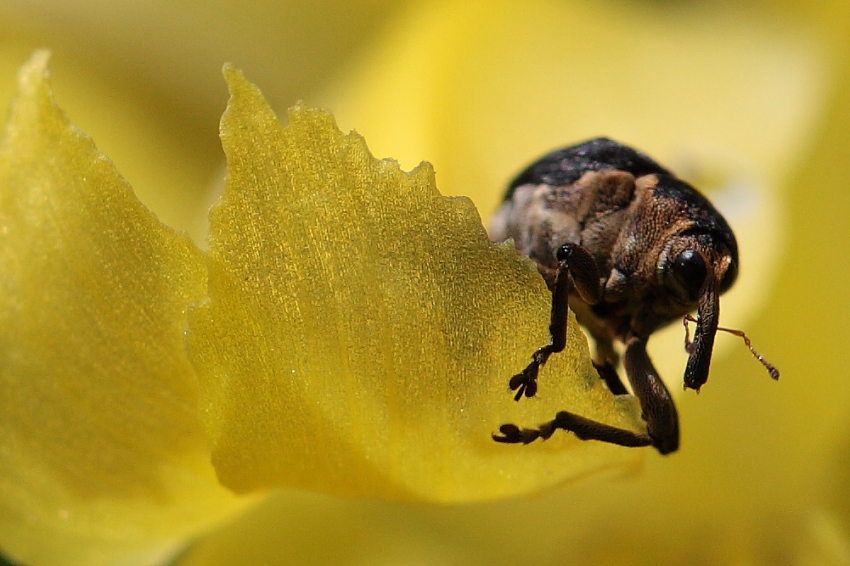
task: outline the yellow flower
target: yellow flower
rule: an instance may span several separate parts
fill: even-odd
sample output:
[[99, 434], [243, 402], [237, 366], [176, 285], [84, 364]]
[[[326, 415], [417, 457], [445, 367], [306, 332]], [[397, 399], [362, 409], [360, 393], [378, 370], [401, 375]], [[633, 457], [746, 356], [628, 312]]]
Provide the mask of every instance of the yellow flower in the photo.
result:
[[[469, 205], [437, 197], [427, 166], [406, 176], [365, 156], [358, 137], [298, 135], [322, 115], [295, 110], [286, 134], [278, 133], [253, 90], [230, 72], [234, 100], [222, 126], [230, 171], [225, 197], [213, 213], [209, 260], [184, 237], [161, 225], [138, 203], [116, 173], [41, 100], [42, 130], [14, 140], [26, 152], [9, 154], [10, 134], [0, 150], [7, 157], [0, 192], [19, 182], [32, 188], [25, 201], [3, 194], [3, 386], [6, 394], [0, 419], [0, 548], [33, 564], [151, 563], [249, 502], [218, 485], [243, 493], [286, 485], [337, 494], [367, 494], [398, 500], [456, 501], [497, 495], [469, 450], [450, 438], [429, 443], [427, 431], [453, 423], [459, 440], [483, 428], [482, 450], [530, 482], [516, 492], [552, 484], [577, 472], [563, 455], [576, 447], [596, 458], [647, 458], [642, 473], [624, 480], [601, 477], [538, 497], [453, 506], [411, 504], [296, 492], [282, 492], [207, 535], [181, 558], [180, 564], [249, 563], [629, 563], [842, 564], [850, 557], [848, 382], [842, 377], [841, 338], [848, 308], [844, 250], [850, 204], [841, 191], [850, 178], [850, 83], [846, 58], [848, 19], [843, 3], [765, 3], [761, 10], [716, 4], [423, 2], [399, 12], [319, 99], [336, 111], [343, 128], [357, 127], [377, 155], [395, 155], [407, 169], [424, 157], [435, 163], [437, 185], [445, 193], [470, 195], [486, 218], [510, 174], [545, 150], [601, 132], [636, 144], [712, 191], [728, 210], [743, 245], [741, 282], [724, 302], [723, 324], [744, 327], [784, 376], [774, 385], [738, 342], [728, 338], [701, 396], [680, 395], [684, 448], [672, 457], [583, 443], [563, 434], [538, 447], [497, 447], [483, 441], [501, 419], [537, 423], [558, 409], [601, 400], [577, 396], [573, 381], [542, 380], [550, 397], [514, 405], [501, 382], [545, 336], [546, 291], [528, 279], [533, 270], [505, 250], [487, 246]], [[336, 380], [339, 355], [315, 358], [302, 352], [345, 351], [351, 368], [383, 362], [374, 343], [360, 349], [350, 333], [327, 332], [319, 312], [328, 307], [336, 329], [410, 317], [400, 331], [401, 384], [416, 363], [438, 374], [452, 358], [433, 356], [434, 336], [418, 330], [450, 249], [488, 274], [484, 282], [462, 277], [478, 295], [441, 298], [446, 329], [473, 328], [496, 357], [435, 380], [430, 389], [396, 390], [394, 410], [350, 411], [371, 404], [387, 385], [349, 368]], [[411, 291], [394, 269], [422, 267], [422, 293], [403, 295], [418, 309], [371, 313], [362, 281], [382, 255], [363, 245], [363, 234], [332, 231], [341, 205], [361, 220], [380, 202], [410, 211], [410, 200], [387, 201], [388, 187], [398, 182], [423, 213], [387, 226], [390, 240], [411, 251], [404, 266], [386, 266], [388, 279]], [[268, 161], [298, 139], [311, 139], [317, 155], [365, 166], [363, 179], [340, 176], [341, 187], [375, 186], [382, 199], [336, 202], [307, 183], [287, 183], [284, 160], [269, 169]], [[180, 198], [150, 189], [144, 200], [169, 224], [201, 234], [202, 189], [175, 209]], [[681, 328], [654, 339], [654, 357], [671, 383], [682, 375]], [[458, 415], [457, 385], [477, 380], [469, 389], [485, 417], [477, 424]], [[439, 217], [458, 227], [406, 242], [405, 227], [424, 232]], [[512, 334], [503, 319], [487, 318], [500, 303], [523, 321]], [[290, 207], [273, 206], [273, 187], [290, 186], [298, 197]], [[44, 132], [76, 157], [46, 163], [37, 155], [66, 155], [41, 141]], [[286, 438], [268, 431], [291, 430], [301, 422], [321, 423]], [[283, 287], [299, 298], [297, 313], [278, 294]], [[428, 476], [429, 465], [455, 470], [449, 478]], [[309, 381], [268, 379], [294, 369]], [[313, 268], [340, 275], [315, 281]], [[50, 182], [49, 170], [64, 171], [61, 184]], [[189, 326], [188, 357], [179, 336]], [[300, 448], [305, 460], [285, 464]], [[199, 396], [202, 420], [193, 418]], [[31, 423], [26, 432], [8, 423]], [[243, 181], [273, 178], [271, 185]]]
[[206, 269], [204, 258], [187, 237], [165, 228], [141, 205], [110, 163], [74, 128], [53, 104], [43, 76], [47, 53], [41, 52], [20, 73], [20, 94], [13, 105], [0, 146], [0, 255], [3, 268], [2, 342], [2, 472], [2, 549], [32, 564], [97, 563], [118, 555], [145, 561], [173, 553], [187, 533], [203, 529], [239, 505], [235, 497], [219, 485], [209, 465], [207, 444], [197, 418], [197, 382], [182, 341], [188, 303], [205, 297]]
[[[208, 261], [185, 236], [165, 227], [143, 208], [113, 167], [52, 103], [42, 51], [24, 68], [0, 149], [2, 248], [7, 285], [4, 301], [3, 432], [8, 441], [0, 473], [9, 486], [0, 534], [9, 553], [32, 563], [88, 563], [130, 557], [151, 561], [241, 505], [216, 480], [239, 494], [277, 488], [305, 488], [333, 494], [378, 496], [405, 501], [467, 502], [527, 493], [633, 459], [638, 453], [564, 436], [524, 452], [505, 450], [488, 436], [511, 409], [503, 368], [515, 366], [545, 338], [549, 296], [531, 261], [517, 256], [512, 246], [491, 244], [469, 199], [440, 197], [427, 164], [405, 175], [395, 162], [374, 160], [357, 134], [342, 136], [326, 112], [294, 108], [284, 129], [259, 93], [236, 72], [227, 70], [232, 96], [221, 126], [229, 173], [224, 195], [211, 215]], [[537, 405], [551, 415], [565, 399], [580, 413], [623, 427], [642, 427], [634, 400], [612, 396], [594, 373], [584, 340], [576, 340], [548, 369], [562, 378], [551, 399]], [[524, 404], [515, 416], [531, 418], [531, 404]]]

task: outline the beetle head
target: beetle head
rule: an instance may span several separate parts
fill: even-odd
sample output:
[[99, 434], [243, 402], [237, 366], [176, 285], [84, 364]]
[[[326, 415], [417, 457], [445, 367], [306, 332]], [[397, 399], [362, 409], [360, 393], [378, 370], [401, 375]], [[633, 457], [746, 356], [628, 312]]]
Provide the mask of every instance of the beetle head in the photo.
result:
[[664, 226], [659, 232], [664, 234], [655, 265], [658, 283], [663, 290], [658, 293], [666, 299], [666, 308], [659, 306], [668, 322], [694, 311], [698, 311], [698, 321], [693, 343], [688, 344], [689, 359], [685, 374], [685, 387], [699, 389], [707, 379], [719, 314], [719, 296], [730, 288], [736, 279], [738, 270], [738, 253], [736, 240], [727, 222], [706, 198], [688, 184], [672, 176], [656, 174], [647, 180], [647, 186], [651, 188], [651, 217]]
[[691, 311], [695, 306], [698, 313], [698, 320], [693, 342], [687, 345], [689, 357], [684, 380], [686, 387], [698, 390], [707, 380], [719, 317], [719, 296], [731, 287], [737, 275], [737, 259], [722, 240], [705, 233], [686, 233], [671, 240], [663, 261], [659, 267], [665, 287], [669, 293], [674, 294], [683, 305], [689, 305]]

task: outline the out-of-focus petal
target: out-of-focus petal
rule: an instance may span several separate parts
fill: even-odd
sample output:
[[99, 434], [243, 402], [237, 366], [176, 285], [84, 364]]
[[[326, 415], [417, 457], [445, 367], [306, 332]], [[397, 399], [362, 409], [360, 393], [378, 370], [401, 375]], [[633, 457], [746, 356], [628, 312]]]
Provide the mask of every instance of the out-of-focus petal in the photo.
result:
[[[93, 59], [79, 60], [52, 49], [51, 77], [58, 103], [78, 127], [97, 140], [99, 150], [108, 155], [125, 180], [132, 185], [136, 196], [166, 224], [174, 228], [187, 231], [196, 243], [203, 243], [206, 234], [207, 210], [212, 201], [210, 188], [222, 175], [220, 146], [217, 142], [215, 123], [218, 116], [210, 114], [203, 125], [194, 124], [200, 120], [174, 110], [168, 113], [169, 102], [145, 100], [140, 92], [124, 83], [119, 85], [114, 74], [100, 73], [89, 65]], [[35, 49], [53, 43], [34, 41], [20, 30], [7, 30], [8, 23], [0, 16], [0, 106], [4, 113], [16, 89], [15, 71]]]
[[187, 305], [204, 297], [206, 274], [203, 256], [186, 237], [162, 225], [137, 199], [111, 163], [55, 106], [47, 79], [47, 54], [41, 51], [21, 70], [19, 91], [0, 141], [0, 474], [0, 548], [14, 558], [33, 565], [80, 565], [119, 561], [124, 564], [147, 564], [175, 551], [185, 539], [234, 509], [237, 499], [217, 483], [196, 412], [197, 384], [183, 344]]
[[49, 47], [56, 55], [51, 67], [61, 105], [112, 160], [134, 188], [140, 200], [170, 226], [188, 230], [197, 243], [204, 241], [210, 187], [219, 188], [221, 155], [215, 126], [226, 101], [226, 91], [220, 86], [219, 71], [223, 61], [237, 61], [264, 85], [265, 94], [278, 104], [288, 105], [317, 91], [360, 44], [398, 8], [402, 0], [358, 0], [340, 1], [284, 0], [273, 2], [184, 1], [156, 0], [142, 2], [99, 0], [6, 0], [0, 3], [0, 71], [8, 60], [12, 72], [0, 77], [0, 108], [7, 106], [14, 70], [34, 49]]
[[565, 405], [583, 415], [633, 429], [643, 426], [633, 399], [615, 399], [604, 387], [590, 364], [586, 342], [573, 321], [568, 350], [552, 358], [542, 373], [539, 399], [515, 404], [506, 386], [509, 376], [523, 367], [534, 349], [546, 343], [550, 296], [531, 261], [517, 257], [511, 245], [491, 245], [470, 200], [440, 196], [428, 163], [404, 174], [394, 161], [373, 159], [360, 135], [341, 135], [329, 113], [297, 107], [289, 111], [289, 127], [281, 126], [259, 92], [236, 71], [226, 71], [232, 97], [222, 123], [222, 138], [229, 166], [225, 194], [211, 214], [209, 304], [190, 313], [190, 354], [201, 379], [201, 409], [212, 445], [213, 461], [222, 482], [238, 492], [281, 486], [308, 488], [338, 494], [365, 494], [409, 500], [470, 501], [535, 491], [596, 470], [635, 462], [639, 451], [580, 441], [567, 433], [529, 447], [497, 445], [489, 436], [506, 420], [533, 425]]

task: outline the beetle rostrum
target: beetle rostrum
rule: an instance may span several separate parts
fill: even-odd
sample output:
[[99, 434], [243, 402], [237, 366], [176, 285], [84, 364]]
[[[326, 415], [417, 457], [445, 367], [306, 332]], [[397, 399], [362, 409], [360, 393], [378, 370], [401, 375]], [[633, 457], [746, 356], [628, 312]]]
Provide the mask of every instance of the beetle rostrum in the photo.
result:
[[737, 277], [739, 260], [736, 239], [726, 220], [701, 193], [644, 154], [607, 138], [599, 138], [552, 152], [527, 168], [510, 184], [504, 202], [492, 219], [490, 237], [495, 241], [514, 240], [517, 251], [535, 261], [552, 294], [549, 343], [534, 352], [530, 365], [509, 380], [516, 400], [536, 395], [538, 372], [551, 355], [565, 349], [568, 305], [596, 342], [596, 367], [613, 394], [628, 393], [617, 373], [619, 357], [614, 347], [615, 340], [623, 343], [623, 366], [632, 390], [641, 405], [647, 429], [645, 433], [624, 430], [565, 411], [537, 428], [521, 428], [512, 424], [503, 424], [494, 440], [505, 443], [528, 443], [538, 438], [548, 439], [557, 428], [566, 430], [585, 440], [597, 440], [625, 446], [653, 446], [663, 455], [679, 449], [678, 417], [673, 400], [646, 352], [646, 344], [653, 332], [677, 320], [696, 322], [693, 342], [686, 334], [686, 350], [689, 355], [684, 377], [684, 387], [698, 390], [707, 381], [716, 331], [723, 330], [741, 337], [775, 380], [780, 373], [753, 350], [748, 338], [742, 332], [718, 327], [720, 295], [730, 288]]

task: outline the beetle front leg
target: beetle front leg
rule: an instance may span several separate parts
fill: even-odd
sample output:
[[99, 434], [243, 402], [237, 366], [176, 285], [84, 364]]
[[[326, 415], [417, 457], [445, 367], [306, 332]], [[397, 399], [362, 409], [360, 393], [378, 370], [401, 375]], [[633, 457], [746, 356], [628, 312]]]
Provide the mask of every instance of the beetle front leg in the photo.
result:
[[646, 340], [632, 335], [626, 342], [624, 361], [625, 370], [635, 395], [639, 400], [647, 426], [647, 433], [652, 439], [652, 444], [662, 455], [676, 451], [679, 446], [679, 430], [678, 417], [675, 405], [670, 394], [653, 365], [646, 350]]
[[500, 426], [500, 435], [492, 435], [495, 441], [503, 443], [520, 443], [527, 444], [539, 438], [547, 439], [558, 429], [570, 431], [583, 440], [596, 440], [627, 447], [640, 447], [652, 445], [663, 455], [676, 451], [679, 445], [679, 433], [677, 413], [671, 397], [647, 355], [645, 340], [633, 336], [627, 341], [624, 362], [629, 380], [640, 402], [647, 427], [647, 433], [640, 433], [620, 428], [564, 411], [559, 412], [553, 420], [534, 428], [520, 428], [512, 423]]
[[553, 353], [561, 352], [566, 345], [568, 314], [568, 301], [570, 293], [574, 287], [584, 301], [594, 305], [600, 300], [602, 291], [598, 269], [591, 255], [578, 244], [570, 243], [560, 247], [556, 254], [559, 265], [552, 294], [552, 305], [550, 315], [550, 340], [548, 344], [538, 349], [532, 356], [532, 362], [520, 373], [513, 376], [509, 383], [510, 389], [517, 392], [514, 398], [518, 402], [523, 396], [533, 397], [537, 390], [537, 378], [539, 370]]
[[642, 447], [654, 444], [654, 439], [647, 433], [640, 433], [612, 426], [565, 411], [560, 411], [553, 420], [543, 424], [537, 429], [522, 429], [512, 424], [505, 424], [500, 427], [501, 436], [492, 435], [493, 440], [502, 443], [520, 443], [527, 444], [539, 438], [548, 439], [557, 429], [561, 429], [572, 432], [581, 440], [596, 440], [610, 443], [626, 447]]

